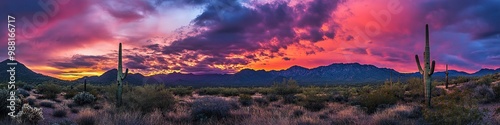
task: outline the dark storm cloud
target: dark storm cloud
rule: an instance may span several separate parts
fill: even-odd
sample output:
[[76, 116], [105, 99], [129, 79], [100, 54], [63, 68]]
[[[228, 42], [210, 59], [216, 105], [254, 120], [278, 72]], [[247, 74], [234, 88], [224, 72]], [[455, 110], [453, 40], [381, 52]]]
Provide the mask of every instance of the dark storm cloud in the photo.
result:
[[[266, 54], [268, 58], [273, 58], [277, 56], [284, 56], [284, 54], [279, 52], [280, 49], [285, 49], [292, 44], [298, 44], [299, 40], [307, 40], [313, 42], [324, 40], [326, 38], [333, 38], [335, 34], [333, 30], [325, 31], [320, 28], [331, 19], [331, 15], [338, 5], [339, 1], [333, 0], [317, 0], [310, 2], [301, 2], [294, 6], [289, 6], [287, 2], [278, 1], [262, 4], [250, 3], [255, 5], [251, 7], [245, 6], [240, 1], [232, 0], [222, 0], [218, 1], [208, 0], [177, 1], [173, 0], [165, 0], [157, 3], [166, 4], [201, 5], [205, 7], [204, 11], [192, 21], [194, 29], [207, 29], [200, 31], [195, 31], [199, 34], [193, 36], [189, 36], [175, 41], [169, 46], [163, 46], [162, 53], [169, 55], [177, 55], [189, 51], [193, 51], [200, 54], [212, 57], [200, 61], [200, 65], [223, 64], [247, 64], [256, 57], [247, 55], [246, 59], [236, 59], [224, 58], [230, 55], [240, 55], [247, 52], [266, 51], [270, 51], [270, 54]], [[319, 47], [313, 48], [307, 54], [312, 54], [316, 51], [322, 51], [323, 49]], [[158, 49], [157, 45], [151, 45], [146, 47], [154, 50]], [[295, 28], [303, 29], [305, 32], [296, 33]], [[206, 69], [197, 67], [191, 69]]]
[[57, 61], [52, 63], [51, 65], [55, 67], [64, 68], [72, 68], [87, 67], [89, 68], [95, 66], [100, 62], [109, 60], [113, 58], [111, 58], [104, 56], [98, 56], [80, 55], [73, 55], [69, 61]]

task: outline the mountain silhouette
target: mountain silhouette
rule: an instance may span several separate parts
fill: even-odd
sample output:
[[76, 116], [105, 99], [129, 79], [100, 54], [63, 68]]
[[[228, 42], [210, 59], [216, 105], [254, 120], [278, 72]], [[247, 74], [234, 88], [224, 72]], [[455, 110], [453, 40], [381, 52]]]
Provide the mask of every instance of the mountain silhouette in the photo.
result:
[[[309, 69], [296, 65], [284, 70], [273, 70], [269, 71], [249, 69], [245, 69], [233, 74], [188, 74], [182, 73], [158, 74], [150, 76], [145, 76], [141, 74], [128, 74], [124, 84], [134, 85], [155, 84], [164, 84], [168, 86], [177, 86], [181, 85], [186, 86], [200, 87], [209, 86], [268, 86], [278, 82], [281, 82], [285, 79], [291, 79], [295, 80], [301, 85], [334, 85], [357, 84], [362, 84], [379, 83], [390, 80], [394, 81], [407, 79], [413, 77], [421, 77], [420, 73], [400, 73], [392, 69], [386, 68], [380, 68], [373, 65], [369, 65], [356, 63], [336, 63], [326, 66], [321, 66]], [[72, 81], [66, 81], [55, 78], [34, 72], [21, 63], [17, 61], [16, 72], [16, 81], [36, 83], [41, 83], [46, 81], [78, 84], [83, 82], [86, 78], [89, 84], [107, 85], [116, 83], [117, 69], [111, 69], [99, 76], [88, 76]], [[449, 77], [466, 76], [482, 76], [500, 72], [500, 68], [496, 69], [483, 69], [471, 74], [465, 72], [453, 70], [449, 70]], [[10, 67], [6, 64], [12, 61], [6, 60], [0, 63], [0, 70], [5, 71], [0, 73], [0, 80], [7, 83], [10, 75], [6, 71]], [[435, 72], [432, 77], [438, 80], [444, 78], [445, 72]]]
[[[9, 72], [6, 71], [11, 69], [9, 68], [11, 67], [15, 67], [15, 81], [17, 82], [21, 81], [22, 82], [40, 84], [38, 83], [42, 83], [46, 81], [55, 82], [64, 82], [64, 81], [48, 76], [41, 74], [35, 72], [26, 67], [23, 63], [16, 61], [11, 61], [7, 59], [1, 62], [0, 63], [0, 71], [1, 69], [0, 76], [0, 81], [3, 82], [7, 82], [11, 80], [9, 80], [10, 76]], [[11, 66], [7, 64], [10, 63], [17, 63], [17, 65]]]

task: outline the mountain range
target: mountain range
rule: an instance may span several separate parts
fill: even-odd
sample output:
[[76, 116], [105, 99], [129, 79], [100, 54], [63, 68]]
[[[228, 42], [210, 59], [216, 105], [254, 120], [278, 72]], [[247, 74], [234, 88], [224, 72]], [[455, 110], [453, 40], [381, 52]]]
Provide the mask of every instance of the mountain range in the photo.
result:
[[[233, 74], [188, 74], [180, 73], [160, 74], [149, 76], [145, 76], [141, 74], [129, 74], [125, 80], [126, 84], [136, 85], [151, 84], [164, 84], [168, 86], [180, 86], [178, 85], [199, 87], [204, 86], [267, 86], [277, 82], [281, 82], [285, 79], [291, 79], [295, 80], [301, 85], [336, 85], [351, 84], [380, 83], [391, 79], [394, 81], [407, 79], [413, 77], [421, 77], [420, 73], [401, 73], [389, 68], [380, 68], [375, 66], [356, 63], [335, 63], [327, 66], [322, 66], [310, 69], [299, 66], [293, 66], [284, 70], [275, 70], [267, 71], [261, 70], [245, 69]], [[46, 81], [70, 83], [82, 83], [85, 78], [91, 84], [109, 84], [116, 83], [116, 79], [117, 69], [112, 69], [107, 71], [99, 76], [88, 76], [72, 81], [67, 81], [61, 80], [48, 76], [34, 72], [21, 63], [17, 61], [16, 72], [16, 77], [19, 81], [40, 83]], [[496, 69], [483, 69], [471, 74], [465, 72], [453, 70], [449, 70], [449, 77], [466, 76], [481, 76], [500, 72], [500, 68]], [[0, 79], [2, 83], [8, 81], [9, 72], [0, 72]], [[5, 60], [0, 63], [0, 70], [6, 71], [8, 68], [7, 63], [11, 61]], [[433, 76], [438, 79], [445, 76], [445, 72], [435, 72]]]

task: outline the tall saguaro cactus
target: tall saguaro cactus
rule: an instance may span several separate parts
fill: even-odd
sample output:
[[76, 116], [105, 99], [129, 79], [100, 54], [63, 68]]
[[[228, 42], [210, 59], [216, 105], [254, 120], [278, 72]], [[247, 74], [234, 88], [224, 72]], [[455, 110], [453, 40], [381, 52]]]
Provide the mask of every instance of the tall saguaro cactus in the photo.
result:
[[87, 82], [86, 77], [84, 80], [84, 92], [87, 92], [86, 86]]
[[425, 87], [425, 97], [427, 101], [426, 102], [428, 107], [431, 107], [431, 76], [434, 72], [435, 62], [433, 59], [432, 64], [431, 66], [430, 61], [430, 57], [429, 38], [429, 34], [428, 25], [426, 25], [426, 42], [424, 54], [424, 69], [421, 67], [418, 55], [415, 55], [416, 62], [420, 73], [421, 75], [422, 73]]
[[445, 81], [446, 79], [445, 84], [446, 89], [448, 89], [448, 83], [449, 85], [448, 78], [449, 73], [448, 70], [448, 64], [446, 64], [446, 69], [445, 76], [446, 74]]
[[120, 42], [119, 46], [118, 57], [118, 63], [117, 84], [118, 84], [117, 93], [116, 95], [117, 101], [116, 105], [119, 106], [122, 104], [122, 97], [123, 85], [123, 81], [126, 77], [128, 73], [128, 67], [125, 71], [125, 73], [122, 73], [122, 45]]

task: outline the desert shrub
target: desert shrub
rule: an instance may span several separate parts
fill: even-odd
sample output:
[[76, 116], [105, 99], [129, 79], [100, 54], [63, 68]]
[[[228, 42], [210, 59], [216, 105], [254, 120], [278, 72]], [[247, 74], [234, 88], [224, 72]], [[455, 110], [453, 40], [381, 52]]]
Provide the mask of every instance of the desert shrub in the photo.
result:
[[55, 99], [57, 96], [61, 91], [61, 87], [58, 85], [51, 83], [42, 83], [44, 84], [40, 84], [37, 88], [39, 89], [37, 89], [39, 93], [44, 95], [44, 98], [51, 99]]
[[71, 108], [70, 111], [73, 113], [79, 113], [79, 109], [75, 108]]
[[300, 110], [295, 110], [294, 112], [293, 110], [292, 117], [299, 117], [303, 115], [304, 113], [304, 111]]
[[332, 115], [330, 116], [332, 120], [330, 124], [335, 125], [348, 125], [357, 124], [361, 125], [362, 124], [367, 124], [362, 121], [367, 119], [366, 113], [365, 115], [364, 112], [357, 107], [351, 106], [337, 112], [336, 115]]
[[78, 123], [78, 125], [96, 125], [97, 123], [97, 121], [96, 114], [90, 110], [83, 110], [76, 119], [76, 123]]
[[10, 105], [10, 102], [6, 100], [9, 99], [10, 95], [10, 92], [8, 90], [4, 89], [0, 89], [0, 100], [3, 100], [1, 101], [0, 102], [0, 118], [2, 118], [7, 115], [10, 111], [10, 109], [6, 107]]
[[495, 94], [495, 97], [498, 102], [500, 99], [500, 83], [499, 85], [493, 86], [492, 89]]
[[334, 93], [328, 96], [328, 101], [333, 102], [337, 102], [344, 103], [349, 101], [349, 96], [345, 94]]
[[26, 90], [22, 89], [18, 89], [16, 92], [16, 94], [20, 94], [24, 97], [26, 97], [30, 96], [30, 93]]
[[197, 93], [200, 95], [216, 95], [220, 94], [220, 93], [222, 90], [222, 88], [201, 88], [199, 89], [198, 89]]
[[466, 91], [456, 91], [456, 92], [441, 96], [433, 98], [432, 104], [433, 108], [432, 109], [424, 108], [423, 112], [424, 120], [433, 124], [473, 124], [477, 122], [482, 120], [483, 112], [479, 109], [477, 105], [477, 101], [470, 96], [472, 92]]
[[388, 125], [407, 124], [415, 124], [416, 120], [414, 119], [420, 118], [422, 115], [421, 108], [416, 106], [402, 105], [397, 105], [382, 111], [378, 112], [373, 115], [373, 122], [374, 124], [383, 125]]
[[480, 78], [476, 81], [477, 86], [478, 85], [483, 85], [490, 86], [491, 83], [494, 82], [494, 75], [490, 75], [492, 74], [484, 76]]
[[364, 93], [359, 96], [358, 101], [360, 105], [367, 108], [367, 113], [374, 113], [377, 109], [377, 108], [388, 105], [392, 105], [396, 103], [398, 100], [398, 99], [395, 95], [387, 93], [383, 91], [373, 91], [375, 92], [368, 93]]
[[77, 91], [73, 89], [74, 90], [67, 90], [65, 95], [63, 96], [67, 99], [69, 99], [75, 97], [78, 93], [78, 91]]
[[193, 91], [193, 88], [191, 87], [183, 87], [179, 86], [174, 88], [169, 88], [170, 91], [175, 95], [182, 96], [191, 95]]
[[256, 102], [257, 105], [264, 107], [269, 105], [269, 101], [263, 98], [256, 98], [255, 97], [254, 102]]
[[32, 107], [27, 104], [24, 104], [20, 112], [19, 111], [15, 118], [18, 123], [25, 124], [36, 124], [40, 121], [44, 119], [43, 117], [42, 110], [41, 108], [36, 108]]
[[142, 113], [147, 113], [151, 112], [155, 109], [160, 109], [158, 110], [164, 111], [171, 110], [175, 104], [175, 100], [172, 93], [166, 89], [167, 88], [163, 85], [143, 85], [145, 86], [141, 86], [135, 87], [132, 92], [126, 93], [126, 99], [124, 99], [124, 102], [135, 109], [139, 109], [144, 112]]
[[27, 101], [30, 106], [34, 106], [36, 101], [36, 99], [32, 98], [28, 98]]
[[35, 88], [34, 86], [29, 84], [26, 84], [21, 87], [21, 88], [25, 90], [30, 91]]
[[244, 87], [245, 88], [237, 88], [237, 89], [240, 95], [241, 94], [253, 95], [258, 92], [257, 91], [257, 90], [252, 88], [248, 88]]
[[273, 88], [275, 93], [279, 95], [289, 95], [298, 93], [302, 92], [300, 90], [300, 88], [295, 80], [290, 79], [288, 80], [284, 79], [282, 83], [276, 83], [271, 87]]
[[64, 109], [56, 109], [58, 110], [54, 110], [52, 115], [55, 117], [60, 117], [58, 118], [65, 117], [66, 117], [67, 113]]
[[284, 95], [283, 98], [283, 103], [286, 104], [294, 104], [298, 102], [299, 102], [299, 97], [298, 97], [294, 95]]
[[202, 121], [206, 119], [213, 118], [222, 118], [229, 117], [230, 115], [230, 109], [231, 107], [229, 103], [225, 100], [221, 98], [213, 97], [203, 97], [205, 98], [200, 98], [195, 100], [192, 105], [191, 110], [191, 117], [196, 121]]
[[267, 95], [270, 94], [275, 93], [273, 88], [269, 87], [262, 87], [264, 88], [260, 88], [256, 89], [257, 92], [263, 94], [263, 95]]
[[76, 95], [73, 97], [74, 103], [80, 105], [84, 105], [93, 103], [96, 99], [95, 96], [87, 92], [80, 92], [80, 93]]
[[303, 102], [302, 106], [308, 110], [314, 112], [316, 112], [322, 110], [325, 106], [325, 104], [328, 99], [326, 95], [325, 94], [321, 94], [319, 91], [315, 90], [313, 91], [304, 91], [304, 93], [306, 97]]
[[239, 96], [239, 102], [240, 102], [242, 106], [248, 106], [252, 105], [253, 101], [251, 96], [250, 95], [242, 94]]
[[274, 94], [269, 94], [265, 96], [266, 99], [271, 102], [278, 101], [279, 100], [279, 96], [278, 96]]
[[474, 90], [473, 95], [474, 98], [478, 99], [479, 103], [489, 103], [495, 100], [495, 94], [492, 88], [491, 88], [486, 85], [479, 85], [481, 86], [477, 86]]
[[418, 99], [419, 98], [423, 99], [424, 95], [424, 88], [425, 86], [423, 84], [422, 78], [411, 78], [407, 80], [406, 84], [404, 84], [404, 96], [412, 100]]
[[54, 108], [54, 103], [47, 101], [43, 101], [39, 103], [40, 106], [50, 108]]
[[241, 93], [237, 90], [239, 89], [233, 88], [222, 88], [220, 92], [220, 94], [221, 94], [226, 97], [231, 96], [237, 96]]

